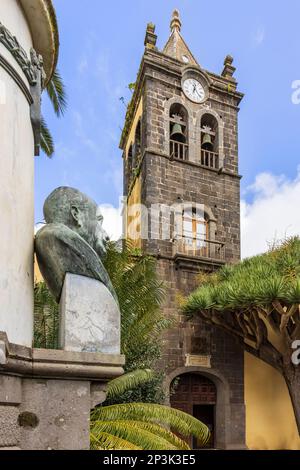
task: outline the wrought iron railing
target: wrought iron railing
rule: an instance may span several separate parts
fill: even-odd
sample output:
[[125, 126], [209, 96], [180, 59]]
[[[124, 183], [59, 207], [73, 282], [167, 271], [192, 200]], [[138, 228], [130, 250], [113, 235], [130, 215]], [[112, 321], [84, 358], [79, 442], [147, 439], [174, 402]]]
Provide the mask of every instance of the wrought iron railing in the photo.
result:
[[199, 238], [195, 238], [183, 236], [176, 239], [174, 245], [174, 254], [182, 254], [190, 256], [200, 257], [209, 259], [213, 259], [221, 261], [225, 261], [225, 244], [222, 242]]
[[179, 142], [172, 140], [170, 140], [170, 157], [172, 158], [176, 158], [182, 160], [188, 160], [188, 144]]
[[217, 153], [203, 149], [201, 149], [201, 165], [210, 168], [215, 169], [219, 169], [219, 157], [218, 153]]

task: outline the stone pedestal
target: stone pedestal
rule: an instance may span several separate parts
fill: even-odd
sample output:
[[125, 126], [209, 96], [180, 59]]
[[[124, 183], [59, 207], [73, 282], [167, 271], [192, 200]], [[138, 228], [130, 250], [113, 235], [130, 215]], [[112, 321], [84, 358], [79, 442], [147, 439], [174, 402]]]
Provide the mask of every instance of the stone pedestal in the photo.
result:
[[97, 280], [72, 274], [66, 274], [60, 304], [60, 326], [59, 337], [60, 347], [66, 351], [89, 352], [100, 352], [110, 354], [120, 354], [120, 310], [114, 298], [105, 285]]
[[107, 382], [123, 374], [124, 357], [117, 354], [107, 354], [53, 350], [33, 349], [8, 343], [5, 333], [0, 333], [0, 350], [2, 351], [0, 365], [0, 448], [35, 450], [80, 450], [89, 449], [89, 430], [90, 410], [105, 400], [105, 387]]

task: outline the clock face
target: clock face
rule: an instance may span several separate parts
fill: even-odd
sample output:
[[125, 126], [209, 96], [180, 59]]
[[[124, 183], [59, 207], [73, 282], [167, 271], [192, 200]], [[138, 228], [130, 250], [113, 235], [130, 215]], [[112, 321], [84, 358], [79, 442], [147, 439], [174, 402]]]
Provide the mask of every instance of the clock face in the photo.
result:
[[205, 92], [203, 87], [200, 82], [193, 78], [189, 78], [184, 81], [183, 86], [183, 90], [186, 96], [191, 100], [197, 103], [201, 103], [205, 98]]

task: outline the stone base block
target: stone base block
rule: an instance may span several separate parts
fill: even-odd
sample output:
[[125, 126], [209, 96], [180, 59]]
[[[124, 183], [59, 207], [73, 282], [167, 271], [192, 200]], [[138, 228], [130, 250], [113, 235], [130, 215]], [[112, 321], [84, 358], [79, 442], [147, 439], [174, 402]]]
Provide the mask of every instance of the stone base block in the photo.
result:
[[97, 280], [81, 276], [71, 274], [67, 274], [65, 280], [60, 303], [60, 347], [67, 351], [90, 352], [98, 352], [112, 354], [120, 354], [120, 313], [119, 308], [115, 300], [105, 285]]
[[41, 380], [23, 380], [23, 399], [19, 411], [19, 424], [21, 431], [21, 443], [23, 449], [46, 450], [65, 450], [69, 449], [78, 450], [88, 450], [90, 443], [89, 435], [90, 419], [90, 381], [83, 381]]
[[6, 334], [0, 333], [0, 340], [4, 345], [4, 360], [0, 367], [0, 449], [45, 450], [80, 450], [89, 449], [89, 436], [90, 410], [105, 400], [106, 396], [106, 383], [110, 380], [123, 374], [124, 356], [84, 352], [73, 352], [54, 350], [33, 349], [8, 343]]

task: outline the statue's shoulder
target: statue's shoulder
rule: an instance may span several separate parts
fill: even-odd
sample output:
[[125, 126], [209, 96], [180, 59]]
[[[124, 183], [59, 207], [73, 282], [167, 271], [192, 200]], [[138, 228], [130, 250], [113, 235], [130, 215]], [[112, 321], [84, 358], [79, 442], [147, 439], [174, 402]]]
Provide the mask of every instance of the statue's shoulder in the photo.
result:
[[37, 242], [47, 240], [56, 240], [61, 241], [66, 240], [66, 241], [70, 240], [74, 240], [74, 238], [79, 238], [78, 234], [65, 225], [61, 224], [57, 224], [51, 223], [53, 224], [47, 224], [42, 227], [37, 233], [35, 238]]
[[92, 247], [79, 235], [74, 231], [65, 225], [61, 224], [48, 224], [41, 228], [37, 233], [35, 239], [35, 243], [37, 250], [41, 247], [44, 251], [44, 249], [51, 250], [65, 247], [77, 251], [93, 251]]
[[37, 232], [35, 239], [35, 250], [40, 270], [50, 289], [58, 302], [66, 273], [76, 274], [97, 279], [102, 281], [103, 275], [103, 267], [101, 261], [96, 253], [90, 245], [77, 233], [68, 227], [62, 224], [47, 224]]

